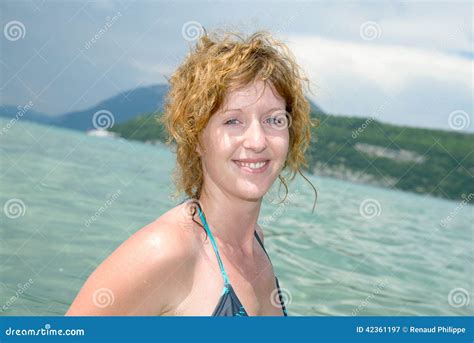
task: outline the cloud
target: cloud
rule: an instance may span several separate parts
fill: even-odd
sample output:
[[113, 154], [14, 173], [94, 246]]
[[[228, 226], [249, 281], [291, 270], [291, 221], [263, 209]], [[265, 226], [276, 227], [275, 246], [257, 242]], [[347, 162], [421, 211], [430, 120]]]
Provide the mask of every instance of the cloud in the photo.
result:
[[141, 84], [148, 84], [146, 85], [161, 83], [166, 83], [166, 78], [172, 73], [175, 68], [170, 64], [147, 62], [138, 61], [134, 59], [130, 61], [130, 65], [135, 71], [134, 76], [136, 80]]
[[[388, 107], [380, 116], [381, 120], [403, 122], [418, 126], [425, 126], [449, 129], [446, 118], [451, 111], [461, 109], [472, 115], [472, 82], [473, 60], [432, 50], [396, 45], [377, 45], [329, 39], [316, 36], [289, 36], [286, 40], [291, 49], [316, 88], [315, 94], [309, 96], [327, 112], [368, 116], [383, 102], [396, 102], [397, 106]], [[440, 104], [432, 100], [449, 94], [454, 101]], [[428, 124], [425, 119], [428, 114], [434, 119]], [[411, 118], [416, 113], [419, 119]], [[453, 97], [455, 88], [457, 95]]]
[[[5, 41], [0, 67], [2, 94], [1, 103], [22, 104], [48, 87], [35, 102], [36, 109], [53, 115], [86, 108], [121, 91], [125, 91], [143, 85], [165, 82], [163, 75], [168, 75], [182, 62], [190, 43], [183, 39], [181, 32], [184, 22], [198, 21], [208, 28], [225, 26], [251, 32], [257, 29], [268, 29], [279, 38], [289, 37], [295, 52], [314, 82], [315, 99], [327, 112], [368, 116], [383, 105], [382, 120], [403, 124], [445, 127], [450, 112], [460, 109], [472, 114], [472, 5], [469, 1], [447, 2], [403, 2], [395, 1], [373, 2], [323, 2], [317, 1], [275, 2], [269, 7], [267, 1], [244, 2], [238, 1], [190, 3], [170, 2], [136, 2], [107, 0], [84, 3], [71, 2], [64, 6], [55, 1], [31, 2], [6, 2], [2, 9], [6, 21], [19, 19], [26, 27], [26, 38], [15, 42]], [[370, 41], [362, 40], [360, 33], [361, 24], [374, 21], [380, 28], [380, 38]], [[119, 10], [122, 15], [87, 51], [83, 46], [103, 28], [108, 17], [113, 17]]]

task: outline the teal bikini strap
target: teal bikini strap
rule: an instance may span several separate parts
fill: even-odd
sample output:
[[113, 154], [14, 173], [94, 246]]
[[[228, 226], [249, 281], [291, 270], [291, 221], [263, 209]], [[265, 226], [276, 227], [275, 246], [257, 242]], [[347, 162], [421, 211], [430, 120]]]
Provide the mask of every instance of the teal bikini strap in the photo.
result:
[[223, 264], [219, 254], [218, 251], [217, 247], [211, 232], [208, 226], [204, 216], [199, 207], [200, 206], [197, 206], [198, 214], [209, 237], [214, 251], [217, 258], [221, 274], [223, 278], [225, 286], [229, 285], [228, 284], [228, 280], [226, 272], [225, 272]]

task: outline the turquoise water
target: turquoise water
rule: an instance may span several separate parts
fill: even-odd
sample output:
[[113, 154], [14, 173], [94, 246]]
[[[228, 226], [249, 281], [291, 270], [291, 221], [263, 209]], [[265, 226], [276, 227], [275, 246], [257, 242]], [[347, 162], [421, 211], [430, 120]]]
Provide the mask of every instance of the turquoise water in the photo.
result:
[[[290, 186], [288, 201], [280, 205], [271, 199], [276, 197], [276, 186], [265, 199], [259, 221], [265, 231], [265, 241], [291, 315], [473, 315], [473, 225], [474, 213], [472, 205], [318, 177], [310, 176], [319, 193], [315, 214], [311, 215], [313, 191], [302, 178], [296, 178]], [[172, 192], [171, 173], [174, 161], [172, 153], [165, 146], [153, 146], [121, 140], [91, 137], [81, 133], [37, 125], [19, 120], [0, 137], [1, 188], [0, 265], [0, 312], [4, 315], [63, 315], [86, 278], [105, 257], [134, 232], [161, 215], [175, 204], [169, 196]], [[0, 128], [6, 127], [7, 121], [0, 119]]]

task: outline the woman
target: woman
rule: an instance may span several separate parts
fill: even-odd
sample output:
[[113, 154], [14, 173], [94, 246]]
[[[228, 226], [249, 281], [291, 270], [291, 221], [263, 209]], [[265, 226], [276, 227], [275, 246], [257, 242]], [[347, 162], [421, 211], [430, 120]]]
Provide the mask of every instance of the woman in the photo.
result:
[[303, 155], [310, 141], [310, 126], [309, 105], [302, 92], [302, 76], [288, 49], [265, 32], [258, 32], [247, 38], [236, 34], [212, 35], [206, 33], [172, 76], [163, 115], [160, 119], [169, 133], [168, 143], [174, 143], [177, 155], [175, 181], [178, 195], [183, 191], [189, 198], [134, 234], [117, 248], [89, 277], [65, 315], [193, 315], [205, 316], [286, 315], [286, 310], [270, 260], [263, 247], [263, 232], [257, 223], [263, 197], [278, 177], [288, 192], [286, 181], [280, 172], [289, 170], [291, 180], [302, 165], [307, 165]]

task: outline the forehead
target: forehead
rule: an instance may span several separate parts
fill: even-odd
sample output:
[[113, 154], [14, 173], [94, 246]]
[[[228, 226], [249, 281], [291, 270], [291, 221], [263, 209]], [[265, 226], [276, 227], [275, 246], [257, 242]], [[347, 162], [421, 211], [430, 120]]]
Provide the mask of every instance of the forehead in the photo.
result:
[[225, 97], [223, 106], [223, 110], [239, 108], [246, 109], [244, 108], [265, 107], [270, 106], [283, 107], [284, 109], [285, 103], [284, 98], [280, 96], [274, 87], [270, 82], [266, 82], [258, 80], [260, 81], [255, 81], [247, 85], [236, 88], [229, 89]]

